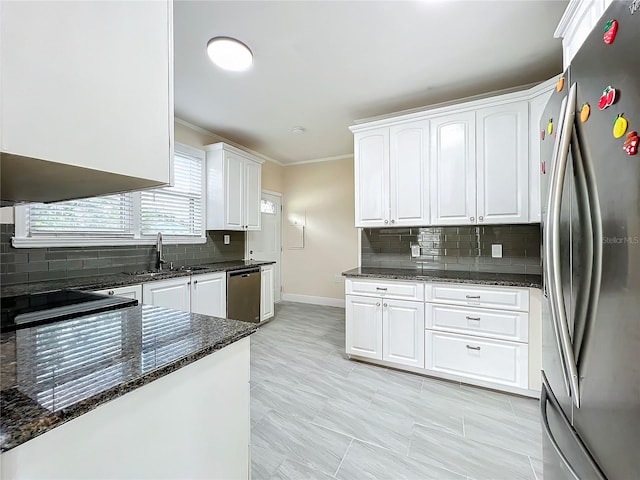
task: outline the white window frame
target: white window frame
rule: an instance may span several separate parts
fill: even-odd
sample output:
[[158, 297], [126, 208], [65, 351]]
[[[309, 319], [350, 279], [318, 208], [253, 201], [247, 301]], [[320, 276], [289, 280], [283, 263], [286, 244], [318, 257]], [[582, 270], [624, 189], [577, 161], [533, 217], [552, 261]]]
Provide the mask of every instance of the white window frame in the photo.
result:
[[[140, 225], [140, 192], [131, 192], [133, 205], [132, 234], [126, 237], [105, 235], [97, 236], [84, 235], [72, 236], [52, 236], [38, 235], [33, 237], [29, 236], [28, 215], [28, 205], [20, 205], [15, 207], [15, 235], [12, 239], [12, 245], [16, 248], [74, 247], [79, 246], [108, 246], [131, 245], [152, 245], [156, 243], [156, 236], [142, 235]], [[174, 148], [175, 152], [185, 156], [199, 158], [202, 162], [202, 188], [201, 192], [202, 224], [199, 236], [173, 235], [163, 233], [163, 243], [168, 244], [202, 244], [207, 242], [205, 226], [206, 220], [206, 155], [204, 151], [187, 145], [176, 143]]]

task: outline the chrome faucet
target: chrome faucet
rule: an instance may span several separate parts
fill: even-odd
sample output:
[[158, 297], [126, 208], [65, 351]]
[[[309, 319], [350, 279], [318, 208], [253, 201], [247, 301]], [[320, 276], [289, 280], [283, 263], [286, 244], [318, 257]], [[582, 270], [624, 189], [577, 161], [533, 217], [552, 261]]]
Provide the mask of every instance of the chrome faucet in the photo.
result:
[[166, 263], [166, 261], [163, 254], [163, 250], [162, 233], [158, 231], [157, 237], [156, 248], [157, 252], [156, 253], [156, 269], [158, 270], [162, 270], [162, 265]]

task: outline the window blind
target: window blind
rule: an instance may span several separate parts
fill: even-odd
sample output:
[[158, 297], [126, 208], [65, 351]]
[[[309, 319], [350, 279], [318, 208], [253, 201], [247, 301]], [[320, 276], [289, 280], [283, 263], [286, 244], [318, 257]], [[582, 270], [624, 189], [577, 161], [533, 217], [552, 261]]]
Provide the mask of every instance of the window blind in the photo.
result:
[[141, 192], [141, 213], [140, 222], [142, 235], [154, 235], [158, 232], [169, 235], [201, 236], [203, 231], [203, 159], [176, 153], [174, 159], [174, 186]]
[[94, 236], [105, 235], [132, 235], [133, 202], [131, 193], [123, 193], [114, 195], [46, 204], [30, 204], [27, 209], [27, 222], [30, 235], [90, 235]]

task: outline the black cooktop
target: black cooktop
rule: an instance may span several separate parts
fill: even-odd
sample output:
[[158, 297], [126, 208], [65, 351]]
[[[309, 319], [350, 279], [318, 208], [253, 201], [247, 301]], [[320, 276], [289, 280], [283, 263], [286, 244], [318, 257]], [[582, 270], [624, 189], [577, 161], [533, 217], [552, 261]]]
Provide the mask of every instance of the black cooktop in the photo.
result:
[[20, 295], [11, 297], [4, 297], [0, 302], [1, 318], [0, 331], [6, 332], [28, 327], [38, 324], [53, 322], [137, 305], [138, 301], [134, 299], [72, 290], [58, 290], [44, 293]]

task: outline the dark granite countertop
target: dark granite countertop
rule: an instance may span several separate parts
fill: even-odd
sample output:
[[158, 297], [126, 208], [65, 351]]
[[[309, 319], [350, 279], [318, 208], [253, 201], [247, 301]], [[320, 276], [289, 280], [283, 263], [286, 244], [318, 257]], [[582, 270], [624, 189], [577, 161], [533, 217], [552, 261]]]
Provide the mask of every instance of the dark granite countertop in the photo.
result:
[[198, 265], [205, 268], [193, 271], [181, 270], [164, 270], [160, 273], [153, 275], [134, 275], [123, 273], [98, 276], [71, 278], [42, 282], [0, 286], [0, 298], [11, 296], [43, 292], [62, 289], [97, 290], [115, 287], [119, 287], [178, 277], [235, 270], [248, 267], [266, 265], [276, 263], [271, 261], [233, 261]]
[[436, 270], [400, 269], [376, 267], [358, 267], [341, 273], [344, 277], [378, 278], [425, 281], [430, 282], [462, 283], [495, 286], [509, 286], [520, 287], [541, 288], [542, 282], [540, 275], [503, 273], [475, 272], [446, 270]]
[[50, 430], [128, 392], [179, 369], [256, 331], [256, 324], [189, 313], [147, 305], [143, 305], [4, 333], [0, 337], [0, 451], [6, 451]]

